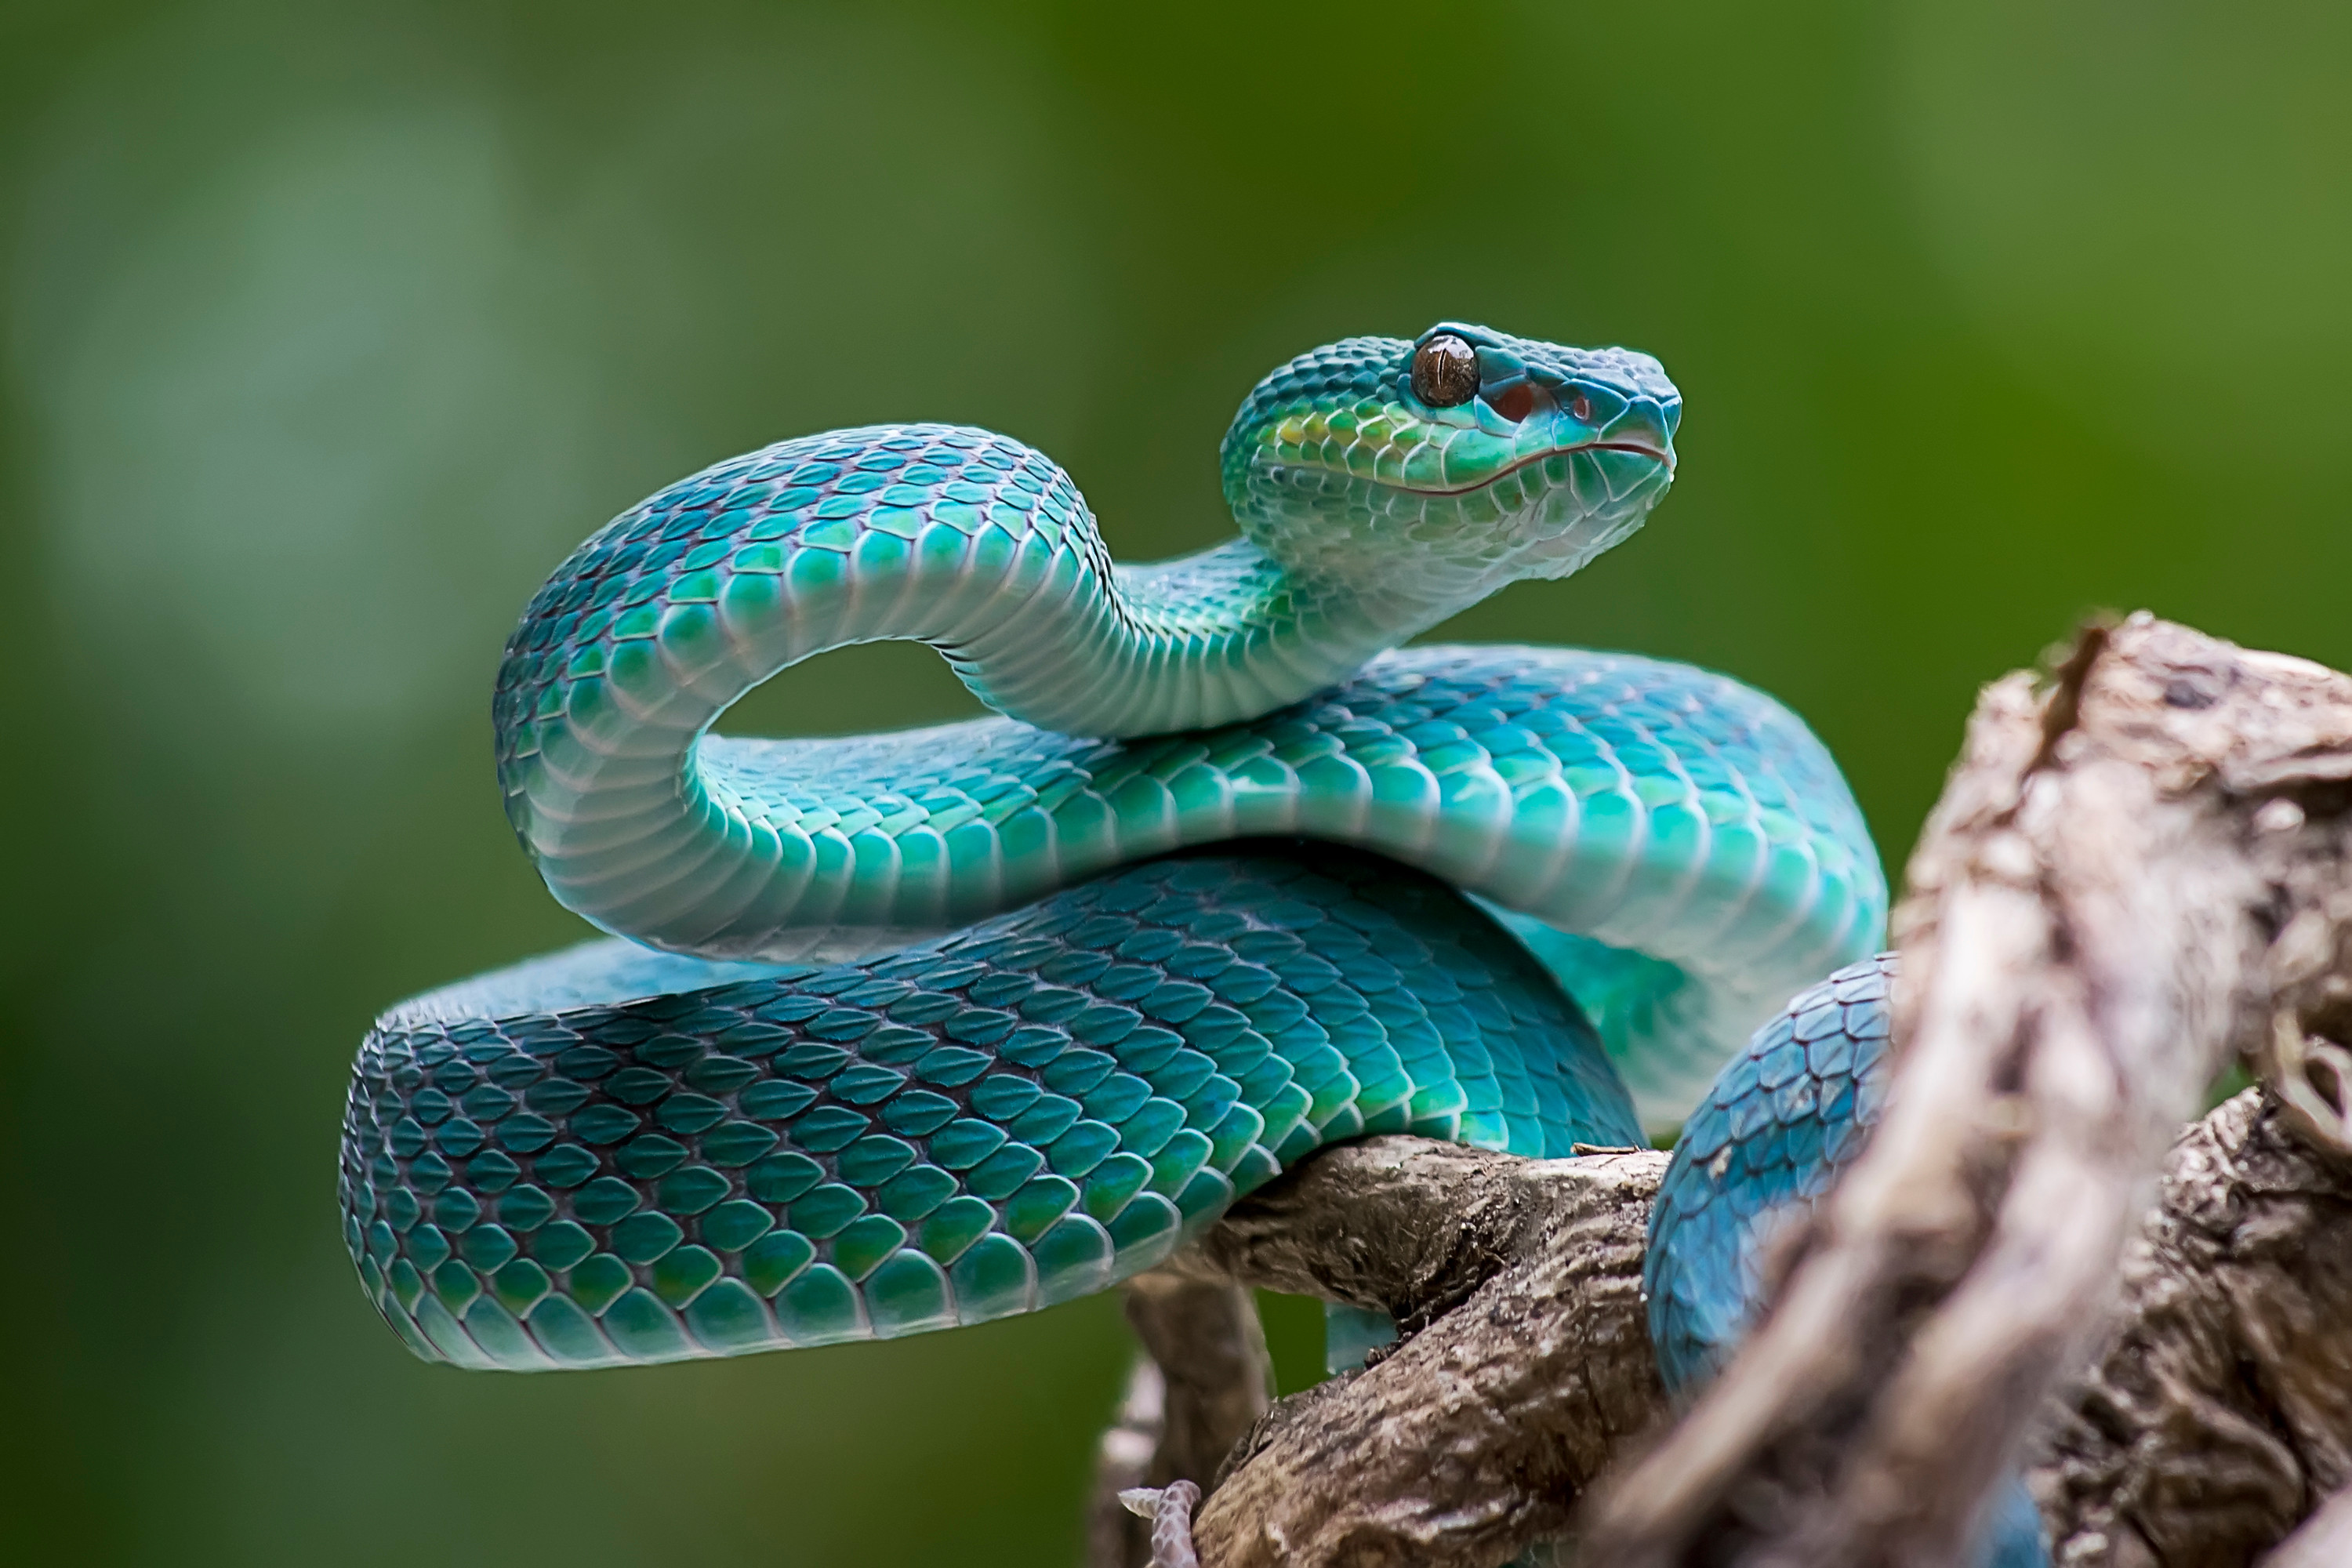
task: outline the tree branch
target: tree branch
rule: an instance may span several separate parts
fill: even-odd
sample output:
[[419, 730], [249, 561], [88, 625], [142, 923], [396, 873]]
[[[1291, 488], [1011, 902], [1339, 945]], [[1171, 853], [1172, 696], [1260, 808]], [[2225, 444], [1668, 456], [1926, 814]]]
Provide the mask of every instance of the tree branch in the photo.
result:
[[1666, 1156], [1643, 1150], [1566, 1161], [1532, 1161], [1393, 1135], [1327, 1151], [1239, 1205], [1206, 1236], [1187, 1264], [1216, 1278], [1387, 1310], [1409, 1337], [1377, 1364], [1281, 1402], [1235, 1452], [1195, 1522], [1203, 1562], [1224, 1567], [1306, 1563], [1441, 1565], [1497, 1563], [1528, 1542], [1563, 1533], [1575, 1501], [1622, 1438], [1650, 1424], [1663, 1408], [1639, 1289], [1644, 1226]]
[[[2184, 1134], [2166, 1164], [2159, 1204], [2123, 1260], [2123, 1310], [2104, 1351], [2048, 1412], [2049, 1434], [2032, 1479], [2067, 1568], [2133, 1568], [2143, 1563], [2244, 1563], [2284, 1536], [2320, 1498], [2352, 1482], [2352, 1162], [2311, 1143], [2292, 1110], [2258, 1090], [2246, 1090]], [[2352, 1546], [2327, 1562], [2352, 1563]]]
[[[2036, 1476], [2063, 1565], [2242, 1563], [2345, 1479], [2352, 1436], [2352, 679], [2141, 617], [2086, 637], [2047, 687], [2013, 676], [1984, 693], [1964, 756], [1924, 835], [1903, 910], [1895, 1076], [1885, 1121], [1843, 1184], [1775, 1249], [1785, 1272], [1762, 1328], [1693, 1413], [1612, 1487], [1580, 1560], [1622, 1563], [1952, 1563], [2038, 1421], [2056, 1434]], [[1638, 1288], [1643, 1234], [1662, 1155], [1534, 1163], [1391, 1137], [1326, 1152], [1239, 1206], [1180, 1263], [1192, 1273], [1386, 1308], [1408, 1338], [1370, 1370], [1280, 1402], [1235, 1452], [1197, 1517], [1202, 1560], [1215, 1568], [1276, 1563], [1496, 1563], [1528, 1542], [1558, 1535], [1615, 1446], [1663, 1415]], [[2215, 1072], [2235, 1052], [2260, 1064], [2270, 1096], [2234, 1101], [2180, 1141], [2143, 1235], [2158, 1166]]]
[[1121, 1494], [1139, 1488], [1162, 1489], [1181, 1479], [1206, 1489], [1223, 1461], [1268, 1409], [1272, 1384], [1271, 1367], [1255, 1307], [1247, 1289], [1223, 1280], [1186, 1278], [1161, 1268], [1135, 1278], [1125, 1288], [1126, 1311], [1142, 1351], [1135, 1362], [1118, 1420], [1106, 1431], [1099, 1445], [1095, 1495], [1090, 1510], [1088, 1563], [1096, 1568], [1140, 1568], [1153, 1561], [1153, 1524], [1122, 1506]]
[[2336, 1493], [2273, 1553], [2263, 1561], [2263, 1568], [2339, 1568], [2352, 1559], [2352, 1489]]
[[2309, 916], [2309, 944], [2342, 957], [2347, 868], [2342, 782], [2352, 773], [2352, 678], [2137, 616], [2114, 631], [2088, 633], [2046, 692], [2014, 676], [1989, 689], [1971, 724], [1967, 752], [1922, 837], [1898, 925], [1905, 962], [1897, 999], [1895, 1073], [1887, 1112], [1866, 1152], [1797, 1235], [1792, 1272], [1765, 1323], [1683, 1426], [1629, 1478], [1599, 1523], [1593, 1550], [1612, 1563], [1948, 1563], [1959, 1560], [2000, 1470], [2012, 1462], [2045, 1391], [2091, 1348], [2155, 1165], [2230, 1054], [2264, 1048], [2295, 987], [2275, 971], [2273, 941]]

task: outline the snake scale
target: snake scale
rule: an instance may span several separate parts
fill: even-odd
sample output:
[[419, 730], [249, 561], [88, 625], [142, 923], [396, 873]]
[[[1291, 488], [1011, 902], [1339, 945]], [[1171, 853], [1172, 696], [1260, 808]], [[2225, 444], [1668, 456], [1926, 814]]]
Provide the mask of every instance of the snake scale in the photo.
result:
[[[1252, 390], [1222, 444], [1222, 486], [1241, 537], [1167, 563], [1114, 564], [1072, 479], [1035, 449], [975, 427], [888, 425], [794, 438], [710, 467], [627, 510], [578, 548], [532, 600], [504, 653], [493, 710], [507, 813], [556, 898], [613, 936], [425, 994], [385, 1012], [361, 1046], [344, 1116], [341, 1188], [346, 1239], [370, 1300], [418, 1356], [477, 1368], [591, 1368], [894, 1336], [1027, 1311], [1101, 1289], [1158, 1262], [1244, 1194], [1323, 1143], [1385, 1130], [1543, 1156], [1633, 1142], [1689, 1118], [1653, 1224], [1651, 1321], [1670, 1384], [1695, 1386], [1739, 1334], [1753, 1290], [1752, 1236], [1767, 1214], [1820, 1191], [1869, 1124], [1885, 1030], [1885, 879], [1860, 813], [1829, 754], [1792, 713], [1738, 682], [1674, 662], [1553, 647], [1399, 646], [1515, 579], [1566, 576], [1637, 529], [1672, 480], [1681, 397], [1654, 360], [1442, 322], [1414, 339], [1352, 338], [1298, 356]], [[890, 735], [771, 742], [708, 733], [728, 704], [784, 667], [877, 637], [927, 641], [999, 717]]]

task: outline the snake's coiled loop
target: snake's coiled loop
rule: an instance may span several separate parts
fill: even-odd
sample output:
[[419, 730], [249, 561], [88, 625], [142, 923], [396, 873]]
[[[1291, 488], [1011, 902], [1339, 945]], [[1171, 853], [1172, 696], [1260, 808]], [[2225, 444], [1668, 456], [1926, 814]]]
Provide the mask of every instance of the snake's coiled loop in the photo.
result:
[[[495, 718], [509, 815], [560, 900], [619, 937], [422, 996], [386, 1014], [362, 1048], [345, 1121], [346, 1235], [371, 1297], [419, 1354], [470, 1365], [541, 1368], [654, 1361], [907, 1333], [1032, 1310], [1148, 1268], [1232, 1200], [1323, 1142], [1386, 1128], [1554, 1155], [1680, 1119], [1724, 1059], [1792, 993], [1876, 946], [1886, 890], [1859, 812], [1821, 744], [1777, 702], [1720, 676], [1647, 658], [1535, 647], [1394, 647], [1507, 581], [1570, 573], [1636, 528], [1670, 481], [1679, 399], [1654, 361], [1443, 323], [1416, 340], [1355, 339], [1299, 357], [1254, 391], [1223, 443], [1223, 489], [1243, 538], [1174, 563], [1115, 566], [1068, 476], [1020, 442], [954, 426], [884, 426], [786, 441], [672, 485], [588, 541], [533, 599], [500, 667]], [[779, 742], [708, 737], [711, 719], [751, 686], [812, 653], [879, 637], [929, 641], [1003, 717], [914, 733]], [[1709, 1218], [1704, 1161], [1681, 1208], [1693, 1272], [1659, 1289], [1716, 1339], [1743, 1227]], [[1818, 1063], [1711, 1104], [1730, 1150], [1853, 1110], [1789, 1088], [1834, 1076]], [[1802, 1195], [1824, 1143], [1748, 1166], [1727, 1203]]]

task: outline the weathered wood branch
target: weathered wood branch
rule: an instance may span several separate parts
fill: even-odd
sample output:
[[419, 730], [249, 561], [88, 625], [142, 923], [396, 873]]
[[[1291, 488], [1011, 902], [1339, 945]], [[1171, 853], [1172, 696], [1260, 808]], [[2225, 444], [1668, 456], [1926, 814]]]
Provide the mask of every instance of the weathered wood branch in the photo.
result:
[[2352, 1490], [2344, 1490], [2331, 1497], [2273, 1553], [2263, 1560], [2263, 1568], [2339, 1568], [2352, 1561]]
[[1383, 1138], [1334, 1152], [1237, 1210], [1203, 1239], [1202, 1260], [1223, 1274], [1256, 1284], [1387, 1310], [1409, 1338], [1374, 1366], [1280, 1405], [1242, 1447], [1196, 1521], [1204, 1561], [1227, 1568], [1298, 1563], [1429, 1564], [1497, 1563], [1529, 1541], [1563, 1533], [1575, 1500], [1623, 1438], [1653, 1422], [1661, 1402], [1638, 1284], [1647, 1211], [1665, 1160], [1648, 1151], [1540, 1163], [1406, 1139]]
[[[2168, 1155], [2158, 1198], [2125, 1258], [2121, 1305], [2094, 1365], [2045, 1403], [2033, 1479], [2056, 1563], [2069, 1568], [2242, 1564], [2286, 1532], [2331, 1489], [2352, 1484], [2345, 1456], [2352, 1438], [2352, 1160], [2307, 1138], [2298, 1115], [2274, 1096], [2249, 1089], [2188, 1128]], [[1334, 1284], [1415, 1276], [1430, 1283], [1402, 1294], [1439, 1303], [1483, 1267], [1500, 1274], [1519, 1262], [1509, 1236], [1543, 1237], [1524, 1214], [1498, 1225], [1486, 1156], [1394, 1138], [1382, 1163], [1421, 1149], [1419, 1195], [1378, 1166], [1370, 1181], [1417, 1205], [1412, 1237], [1399, 1256], [1365, 1261], [1366, 1235], [1336, 1223], [1363, 1172], [1318, 1166], [1363, 1159], [1368, 1149], [1331, 1151], [1293, 1178], [1318, 1187], [1303, 1204], [1279, 1184], [1235, 1215], [1241, 1235], [1209, 1238], [1221, 1261], [1281, 1289], [1337, 1294]], [[1349, 1394], [1361, 1377], [1285, 1400], [1229, 1468], [1237, 1474], [1269, 1452], [1277, 1469], [1267, 1481], [1317, 1492], [1314, 1510], [1377, 1511], [1386, 1475], [1315, 1474], [1268, 1439], [1297, 1427], [1317, 1443], [1364, 1418]], [[1478, 1526], [1406, 1561], [1492, 1562], [1513, 1542], [1552, 1532], [1549, 1524], [1498, 1532]], [[1645, 1340], [1619, 1336], [1606, 1347], [1625, 1361], [1593, 1375], [1602, 1387], [1632, 1387], [1655, 1376]], [[1486, 1462], [1496, 1485], [1515, 1488], [1522, 1434], [1507, 1419]], [[1150, 1561], [1147, 1527], [1138, 1520], [1131, 1542], [1089, 1556], [1096, 1568], [1137, 1568]], [[2352, 1552], [2328, 1557], [2298, 1537], [2297, 1555], [2265, 1559], [2264, 1568], [2352, 1562]], [[1433, 1268], [1415, 1251], [1432, 1239], [1454, 1258]], [[1584, 1185], [1562, 1189], [1573, 1207], [1601, 1194]], [[1618, 1254], [1624, 1281], [1637, 1279], [1638, 1258]], [[1276, 1562], [1383, 1561], [1297, 1554]], [[1146, 1484], [1142, 1457], [1121, 1486]], [[1186, 1260], [1197, 1275], [1217, 1271], [1204, 1257]], [[1549, 1201], [1540, 1180], [1517, 1195]], [[1516, 1359], [1517, 1346], [1487, 1344], [1491, 1353]], [[1468, 1435], [1496, 1430], [1482, 1416]], [[1308, 1223], [1284, 1231], [1294, 1210]], [[2315, 1518], [2312, 1541], [2330, 1539]]]
[[[2159, 1204], [2124, 1258], [2121, 1312], [2101, 1353], [2049, 1408], [2032, 1480], [2066, 1568], [2140, 1568], [2140, 1564], [2242, 1563], [2281, 1539], [2326, 1495], [2352, 1483], [2352, 1161], [2311, 1141], [2295, 1112], [2276, 1098], [2251, 1089], [2221, 1107], [2179, 1139], [2165, 1166]], [[2330, 1563], [2352, 1564], [2351, 1541]]]
[[[1776, 1253], [1785, 1270], [1763, 1328], [1696, 1410], [1613, 1486], [1580, 1560], [1618, 1563], [1937, 1563], [1958, 1561], [1990, 1488], [2042, 1425], [2053, 1435], [2035, 1476], [2062, 1564], [2244, 1563], [2343, 1482], [2352, 1439], [2352, 679], [2138, 617], [2087, 637], [2046, 686], [2016, 676], [1990, 688], [1911, 870], [1890, 1110], [1863, 1160]], [[1325, 1153], [1238, 1208], [1184, 1264], [1196, 1273], [1387, 1308], [1408, 1338], [1370, 1370], [1279, 1403], [1235, 1454], [1197, 1519], [1204, 1563], [1497, 1563], [1527, 1542], [1559, 1535], [1614, 1447], [1662, 1414], [1637, 1289], [1643, 1232], [1659, 1156], [1532, 1163], [1385, 1138]], [[2143, 1235], [2158, 1167], [2219, 1067], [2236, 1053], [2258, 1063], [2272, 1092], [2226, 1107], [2180, 1142]], [[2197, 1452], [2219, 1434], [2235, 1445], [2202, 1468]]]
[[1118, 1418], [1104, 1434], [1098, 1448], [1095, 1497], [1090, 1508], [1088, 1562], [1099, 1568], [1140, 1568], [1152, 1560], [1153, 1525], [1120, 1504], [1120, 1494], [1138, 1488], [1161, 1489], [1181, 1479], [1207, 1489], [1224, 1460], [1269, 1407], [1273, 1373], [1255, 1304], [1247, 1289], [1228, 1281], [1184, 1277], [1163, 1268], [1138, 1277], [1125, 1287], [1125, 1310], [1140, 1345]]
[[[1533, 1161], [1391, 1135], [1326, 1151], [1240, 1205], [1171, 1267], [1200, 1281], [1267, 1288], [1387, 1310], [1408, 1337], [1376, 1364], [1279, 1402], [1234, 1451], [1195, 1521], [1202, 1561], [1223, 1567], [1315, 1563], [1433, 1565], [1499, 1563], [1530, 1541], [1563, 1534], [1577, 1500], [1625, 1437], [1653, 1424], [1663, 1407], [1639, 1291], [1644, 1228], [1665, 1155], [1639, 1150], [1562, 1161]], [[1106, 1557], [1097, 1546], [1098, 1568], [1139, 1559]]]
[[2014, 1462], [2043, 1394], [2092, 1349], [2158, 1160], [2231, 1053], [2264, 1051], [2281, 1026], [2320, 1033], [2305, 1006], [2328, 991], [2303, 952], [2340, 964], [2351, 923], [2344, 783], [2352, 776], [2352, 678], [2142, 617], [2086, 636], [2046, 690], [2020, 675], [1989, 689], [1971, 724], [1967, 750], [1922, 837], [1897, 924], [1905, 967], [1897, 993], [1895, 1075], [1886, 1116], [1864, 1155], [1800, 1232], [1769, 1317], [1687, 1421], [1629, 1477], [1599, 1522], [1592, 1550], [1615, 1563], [1949, 1563], [1959, 1560], [2001, 1469]]

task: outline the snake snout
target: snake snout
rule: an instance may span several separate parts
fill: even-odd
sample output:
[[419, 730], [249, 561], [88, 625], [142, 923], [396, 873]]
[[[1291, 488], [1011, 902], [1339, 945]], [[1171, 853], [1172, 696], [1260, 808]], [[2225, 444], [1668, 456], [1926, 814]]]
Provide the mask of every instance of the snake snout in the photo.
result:
[[1671, 472], [1676, 463], [1673, 444], [1681, 416], [1681, 396], [1654, 358], [1629, 351], [1614, 349], [1587, 353], [1556, 374], [1555, 404], [1574, 424], [1563, 433], [1565, 447], [1626, 452], [1651, 458]]
[[1657, 462], [1671, 475], [1677, 462], [1673, 445], [1676, 412], [1634, 404], [1598, 429], [1594, 439], [1580, 444], [1591, 449], [1628, 453]]

